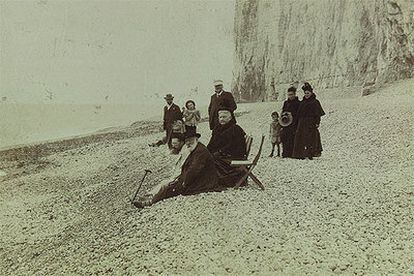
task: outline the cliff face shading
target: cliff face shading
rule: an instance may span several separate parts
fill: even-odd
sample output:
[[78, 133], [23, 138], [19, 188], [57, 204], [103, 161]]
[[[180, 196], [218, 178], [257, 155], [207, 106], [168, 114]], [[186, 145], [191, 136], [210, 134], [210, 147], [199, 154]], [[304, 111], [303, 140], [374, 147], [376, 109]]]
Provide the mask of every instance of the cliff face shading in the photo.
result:
[[332, 87], [363, 86], [379, 85], [389, 82], [414, 76], [414, 1], [410, 0], [358, 0], [237, 0], [235, 18], [235, 58], [233, 92], [239, 101], [261, 101], [274, 99], [282, 96], [289, 85], [309, 80], [317, 89]]

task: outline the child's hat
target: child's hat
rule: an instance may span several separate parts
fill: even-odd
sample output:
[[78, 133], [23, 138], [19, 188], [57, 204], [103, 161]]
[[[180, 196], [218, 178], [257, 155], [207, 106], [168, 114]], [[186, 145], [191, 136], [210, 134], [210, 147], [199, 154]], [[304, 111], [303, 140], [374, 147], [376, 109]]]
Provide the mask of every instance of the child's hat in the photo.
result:
[[285, 127], [291, 125], [293, 121], [293, 117], [291, 113], [291, 112], [284, 111], [286, 112], [282, 112], [282, 113], [278, 120], [280, 125], [283, 127]]

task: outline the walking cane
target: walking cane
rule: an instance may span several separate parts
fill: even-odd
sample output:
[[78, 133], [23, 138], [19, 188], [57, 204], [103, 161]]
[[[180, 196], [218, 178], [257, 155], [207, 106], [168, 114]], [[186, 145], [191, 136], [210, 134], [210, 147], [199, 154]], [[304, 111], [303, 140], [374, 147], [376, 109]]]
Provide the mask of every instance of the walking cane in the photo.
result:
[[147, 169], [145, 169], [145, 173], [136, 192], [132, 200], [131, 201], [132, 204], [135, 200], [142, 185], [148, 173], [152, 173], [152, 171]]

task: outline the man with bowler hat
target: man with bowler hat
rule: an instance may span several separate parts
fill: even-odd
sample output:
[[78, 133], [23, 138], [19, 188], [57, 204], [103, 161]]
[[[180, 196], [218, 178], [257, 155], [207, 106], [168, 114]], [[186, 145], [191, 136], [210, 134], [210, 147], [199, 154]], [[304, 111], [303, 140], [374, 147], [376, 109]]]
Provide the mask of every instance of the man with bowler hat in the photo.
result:
[[171, 147], [171, 139], [173, 127], [173, 124], [177, 121], [182, 121], [182, 113], [179, 106], [177, 105], [173, 102], [174, 98], [172, 94], [167, 94], [164, 98], [166, 102], [166, 106], [164, 108], [163, 124], [163, 128], [166, 132], [167, 142], [170, 149]]

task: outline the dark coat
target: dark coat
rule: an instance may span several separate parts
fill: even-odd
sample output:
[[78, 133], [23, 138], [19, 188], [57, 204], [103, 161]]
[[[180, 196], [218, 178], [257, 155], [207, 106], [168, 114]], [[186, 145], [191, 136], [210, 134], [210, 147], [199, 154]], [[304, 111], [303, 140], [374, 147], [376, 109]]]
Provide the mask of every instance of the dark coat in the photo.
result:
[[190, 154], [182, 166], [181, 174], [179, 179], [181, 183], [184, 183], [184, 187], [181, 194], [188, 195], [217, 190], [218, 186], [218, 176], [213, 157], [206, 147], [203, 144], [199, 143], [196, 147]]
[[211, 139], [207, 147], [214, 157], [217, 170], [219, 177], [219, 184], [224, 187], [234, 187], [244, 173], [238, 169], [231, 166], [231, 160], [243, 160], [247, 159], [246, 152], [245, 133], [242, 128], [232, 121], [225, 125], [217, 125], [213, 131]]
[[291, 113], [293, 118], [293, 123], [289, 126], [296, 126], [297, 124], [297, 115], [300, 104], [301, 103], [297, 96], [295, 99], [291, 100], [287, 99], [289, 100], [284, 101], [283, 107], [282, 108], [282, 112], [289, 112]]
[[209, 114], [209, 118], [210, 130], [212, 130], [219, 124], [218, 119], [218, 109], [221, 107], [227, 107], [232, 113], [234, 119], [234, 112], [237, 108], [237, 105], [231, 92], [229, 92], [223, 91], [221, 95], [219, 97], [217, 94], [213, 94], [211, 97], [210, 103], [208, 109]]
[[298, 118], [297, 114], [300, 104], [298, 97], [294, 97], [296, 98], [292, 100], [289, 100], [289, 99], [285, 101], [282, 108], [282, 112], [286, 111], [291, 113], [293, 118], [293, 120], [292, 124], [286, 127], [283, 127], [281, 131], [281, 139], [283, 147], [282, 157], [292, 157], [294, 145], [295, 134], [297, 126]]
[[232, 120], [229, 124], [223, 125], [218, 124], [212, 132], [212, 136], [209, 143], [207, 147], [211, 153], [215, 156], [220, 155], [228, 159], [237, 160], [242, 160], [246, 158], [246, 150], [245, 133], [243, 129], [234, 122]]
[[182, 120], [183, 116], [179, 106], [173, 103], [170, 109], [169, 110], [167, 106], [164, 107], [163, 127], [164, 130], [168, 130], [171, 129], [173, 122], [178, 120]]
[[295, 138], [293, 156], [295, 158], [302, 158], [318, 156], [322, 153], [322, 147], [320, 138], [320, 134], [318, 129], [320, 122], [321, 116], [325, 115], [325, 113], [321, 106], [320, 102], [316, 99], [316, 95], [314, 94], [308, 99], [304, 98], [301, 103], [299, 107], [297, 115], [298, 119], [298, 123], [296, 131]]

